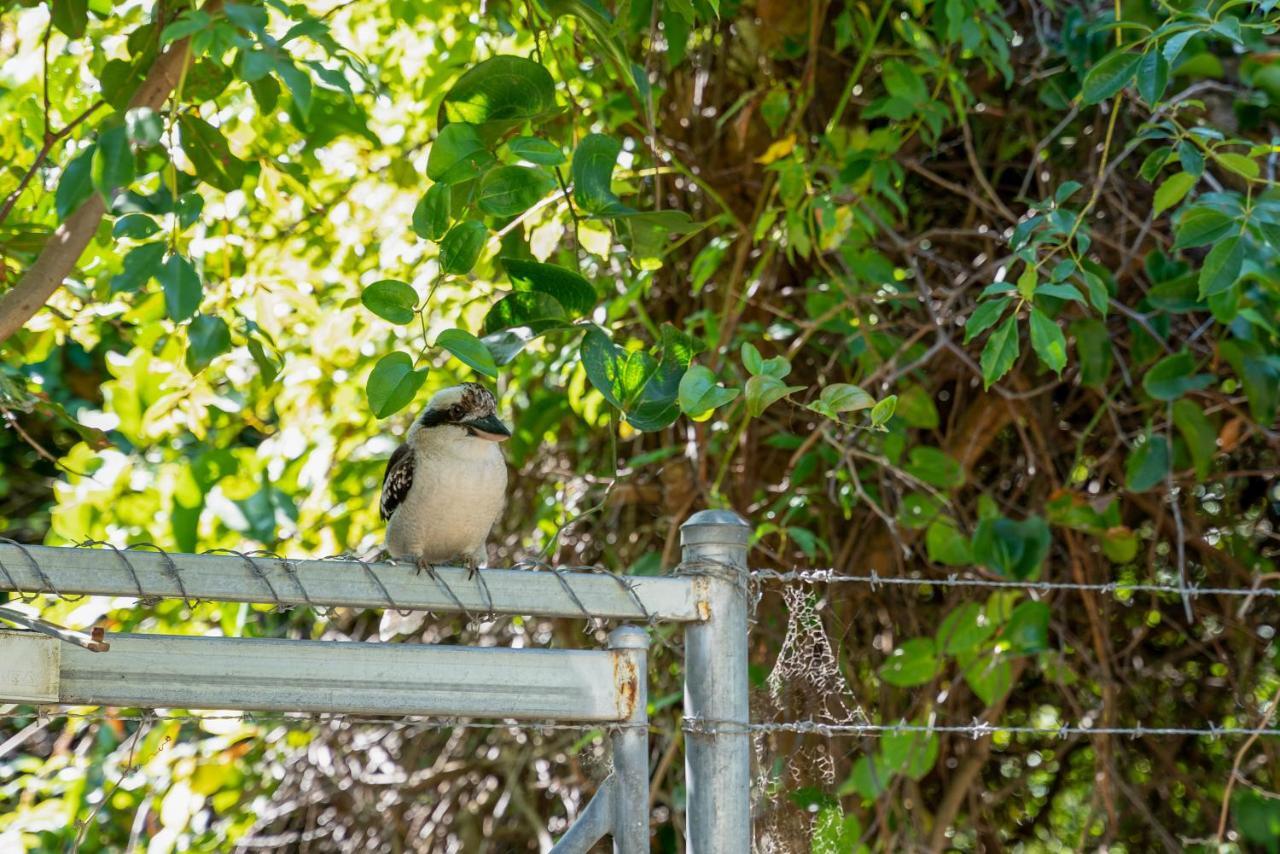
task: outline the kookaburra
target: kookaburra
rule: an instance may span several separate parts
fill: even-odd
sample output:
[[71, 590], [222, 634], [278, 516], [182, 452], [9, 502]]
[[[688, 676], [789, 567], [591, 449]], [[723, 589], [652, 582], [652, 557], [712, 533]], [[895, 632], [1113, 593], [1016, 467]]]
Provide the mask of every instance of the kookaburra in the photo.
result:
[[498, 443], [511, 436], [509, 428], [497, 417], [495, 397], [484, 387], [473, 382], [438, 391], [409, 429], [404, 442], [392, 454], [385, 473], [381, 497], [381, 517], [387, 521], [386, 546], [391, 559], [412, 559], [424, 570], [435, 564], [456, 562], [473, 570], [487, 561], [486, 539], [505, 504], [508, 471]]

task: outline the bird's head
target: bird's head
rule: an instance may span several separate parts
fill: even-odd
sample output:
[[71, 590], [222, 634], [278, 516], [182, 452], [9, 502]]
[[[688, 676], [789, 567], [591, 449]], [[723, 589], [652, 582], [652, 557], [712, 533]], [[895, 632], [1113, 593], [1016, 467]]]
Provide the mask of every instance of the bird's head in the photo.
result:
[[441, 390], [433, 396], [417, 422], [421, 429], [431, 431], [440, 428], [451, 428], [464, 430], [466, 436], [492, 441], [503, 441], [511, 436], [511, 430], [496, 416], [496, 402], [492, 393], [482, 385], [475, 383], [467, 383]]

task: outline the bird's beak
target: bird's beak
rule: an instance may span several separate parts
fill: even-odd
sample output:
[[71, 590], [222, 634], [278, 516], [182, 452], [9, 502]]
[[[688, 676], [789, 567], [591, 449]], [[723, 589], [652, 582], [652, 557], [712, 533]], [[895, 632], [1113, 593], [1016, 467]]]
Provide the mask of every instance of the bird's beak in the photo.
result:
[[464, 422], [465, 426], [478, 437], [486, 440], [500, 442], [512, 436], [510, 429], [495, 415], [491, 415]]

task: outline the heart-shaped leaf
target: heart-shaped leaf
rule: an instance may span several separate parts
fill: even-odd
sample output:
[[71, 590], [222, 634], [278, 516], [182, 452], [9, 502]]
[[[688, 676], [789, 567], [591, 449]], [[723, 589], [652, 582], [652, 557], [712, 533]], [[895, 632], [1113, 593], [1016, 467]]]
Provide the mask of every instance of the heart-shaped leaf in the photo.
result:
[[506, 129], [555, 111], [555, 84], [549, 72], [539, 64], [523, 57], [503, 55], [493, 57], [478, 64], [463, 74], [445, 96], [440, 110], [440, 125], [445, 126], [452, 122], [468, 122], [478, 126], [483, 135], [491, 137], [501, 134]]
[[394, 324], [403, 325], [412, 322], [416, 315], [415, 307], [418, 299], [416, 291], [410, 285], [401, 281], [388, 279], [375, 282], [364, 288], [361, 295], [361, 303], [376, 315]]
[[385, 355], [375, 364], [366, 383], [366, 395], [375, 417], [386, 418], [410, 404], [427, 377], [427, 370], [414, 370], [412, 360], [407, 354], [397, 351]]

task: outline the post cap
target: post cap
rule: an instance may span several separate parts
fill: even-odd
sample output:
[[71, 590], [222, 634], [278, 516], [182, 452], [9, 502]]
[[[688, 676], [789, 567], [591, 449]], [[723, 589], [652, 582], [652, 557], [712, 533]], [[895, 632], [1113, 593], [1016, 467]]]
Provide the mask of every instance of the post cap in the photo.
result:
[[681, 527], [681, 542], [683, 546], [716, 544], [722, 545], [745, 546], [749, 541], [751, 529], [748, 523], [734, 511], [722, 509], [712, 509], [695, 512]]
[[642, 627], [627, 625], [622, 625], [609, 632], [608, 639], [609, 649], [646, 649], [649, 645], [648, 633]]

